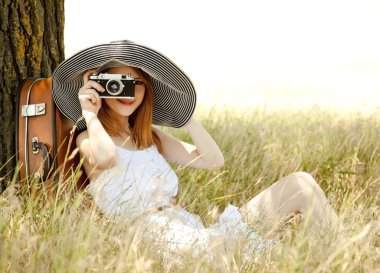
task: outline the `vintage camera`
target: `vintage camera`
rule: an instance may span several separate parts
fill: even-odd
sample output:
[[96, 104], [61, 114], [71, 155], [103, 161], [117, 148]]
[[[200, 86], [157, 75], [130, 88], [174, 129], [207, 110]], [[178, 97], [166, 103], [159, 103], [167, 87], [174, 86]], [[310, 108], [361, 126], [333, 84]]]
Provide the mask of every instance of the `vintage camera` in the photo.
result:
[[[105, 88], [106, 92], [98, 92], [101, 98], [106, 98], [118, 98], [116, 99], [125, 98], [134, 98], [135, 94], [135, 86], [136, 82], [134, 78], [131, 74], [115, 74], [101, 73], [97, 75], [94, 74], [89, 77], [90, 80], [97, 82]], [[140, 80], [136, 83], [140, 85]]]

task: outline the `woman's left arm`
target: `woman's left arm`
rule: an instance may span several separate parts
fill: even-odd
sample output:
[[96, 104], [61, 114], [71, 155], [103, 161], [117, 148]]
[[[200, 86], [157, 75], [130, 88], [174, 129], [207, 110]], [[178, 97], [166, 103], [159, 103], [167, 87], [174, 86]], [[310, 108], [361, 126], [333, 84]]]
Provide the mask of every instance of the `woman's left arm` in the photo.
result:
[[169, 134], [157, 129], [154, 130], [158, 135], [162, 144], [163, 155], [167, 161], [182, 165], [191, 166], [196, 168], [209, 169], [217, 168], [223, 166], [224, 162], [224, 158], [222, 153], [215, 141], [203, 127], [200, 123], [198, 123], [195, 119], [191, 118], [185, 126], [185, 128], [191, 137], [195, 145], [190, 144], [179, 140]]

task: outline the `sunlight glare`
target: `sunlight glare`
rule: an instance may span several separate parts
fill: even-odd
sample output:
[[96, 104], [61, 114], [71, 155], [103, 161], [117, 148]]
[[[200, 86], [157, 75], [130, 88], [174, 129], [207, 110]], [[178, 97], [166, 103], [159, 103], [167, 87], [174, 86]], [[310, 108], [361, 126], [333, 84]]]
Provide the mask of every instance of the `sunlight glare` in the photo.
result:
[[301, 108], [319, 106], [335, 109], [357, 109], [376, 110], [380, 95], [380, 41], [377, 34], [380, 23], [380, 2], [375, 0], [353, 1], [303, 1], [299, 0], [283, 1], [278, 0], [260, 1], [237, 0], [233, 1], [199, 1], [183, 2], [171, 0], [156, 1], [144, 0], [134, 2], [117, 0], [101, 1], [82, 0], [84, 1], [65, 0], [66, 16], [65, 39], [67, 57], [84, 48], [95, 44], [114, 40], [127, 39], [147, 45], [160, 51], [172, 59], [189, 75], [197, 89], [199, 103], [205, 105], [226, 105], [238, 107], [249, 107], [266, 104], [270, 109], [283, 108]]

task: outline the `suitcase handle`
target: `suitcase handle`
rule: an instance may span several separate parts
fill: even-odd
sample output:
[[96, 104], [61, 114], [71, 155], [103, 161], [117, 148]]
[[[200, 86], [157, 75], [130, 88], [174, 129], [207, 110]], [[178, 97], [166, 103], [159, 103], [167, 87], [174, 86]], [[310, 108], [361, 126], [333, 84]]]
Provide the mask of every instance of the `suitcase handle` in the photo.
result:
[[51, 162], [47, 145], [43, 143], [39, 142], [37, 137], [36, 137], [32, 139], [32, 148], [33, 154], [38, 154], [41, 148], [44, 161], [43, 174], [43, 181], [46, 181], [47, 178], [50, 170], [51, 168]]

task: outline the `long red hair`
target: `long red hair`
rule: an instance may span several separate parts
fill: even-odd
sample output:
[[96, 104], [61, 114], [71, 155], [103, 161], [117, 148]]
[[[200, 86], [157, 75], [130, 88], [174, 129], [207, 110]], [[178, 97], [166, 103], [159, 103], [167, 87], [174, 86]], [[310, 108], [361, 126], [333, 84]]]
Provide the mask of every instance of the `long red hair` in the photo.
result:
[[[135, 111], [129, 117], [129, 122], [131, 133], [132, 142], [137, 146], [138, 149], [143, 149], [155, 145], [161, 153], [162, 147], [161, 142], [157, 134], [152, 130], [153, 96], [153, 89], [149, 79], [149, 75], [140, 69], [135, 68], [142, 76], [144, 80], [145, 90], [143, 101]], [[120, 136], [123, 126], [114, 116], [115, 114], [111, 108], [106, 103], [102, 102], [102, 105], [99, 111], [98, 116], [99, 119], [106, 131], [112, 136]]]

